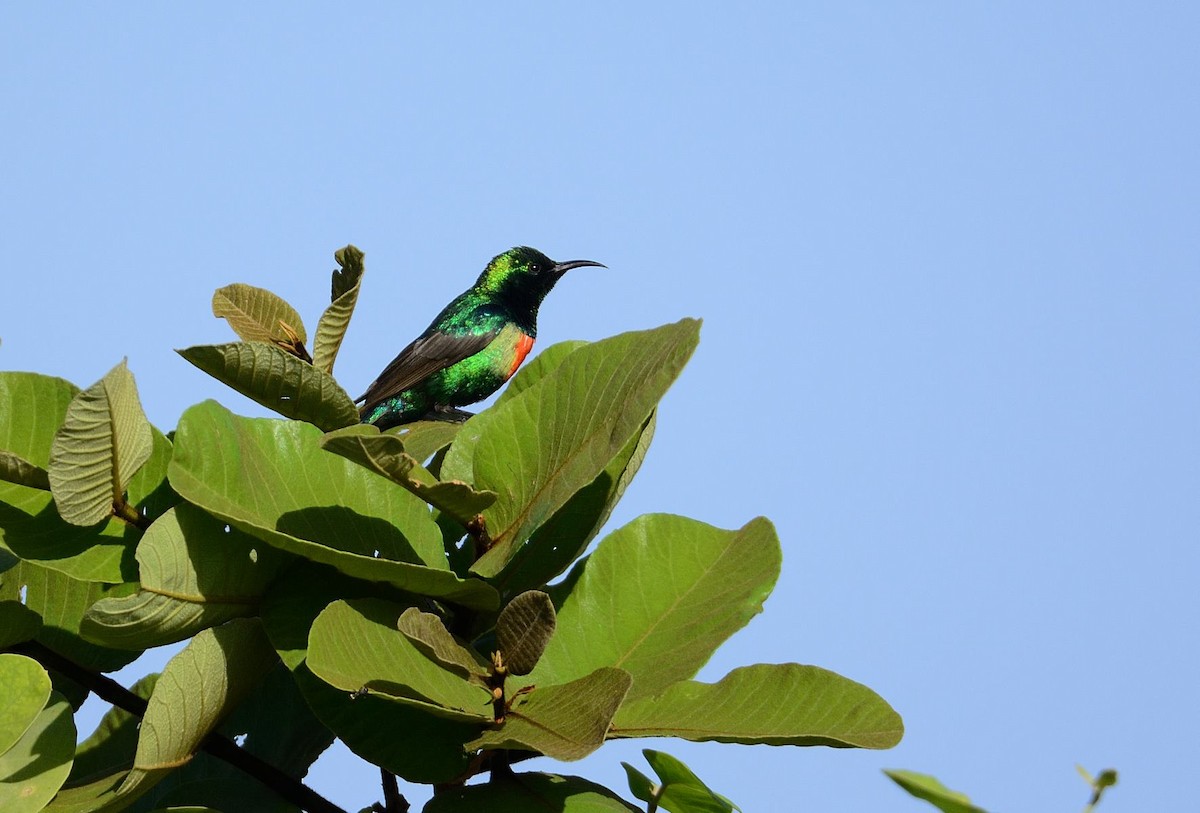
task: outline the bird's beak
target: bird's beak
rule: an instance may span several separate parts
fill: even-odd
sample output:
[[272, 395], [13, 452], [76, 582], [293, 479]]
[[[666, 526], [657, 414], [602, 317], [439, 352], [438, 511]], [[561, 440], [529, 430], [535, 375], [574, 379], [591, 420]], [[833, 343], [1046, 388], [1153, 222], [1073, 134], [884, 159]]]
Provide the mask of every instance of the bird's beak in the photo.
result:
[[561, 274], [576, 268], [589, 266], [605, 268], [608, 267], [598, 262], [587, 260], [573, 260], [570, 261], [558, 263], [552, 269], [554, 273]]

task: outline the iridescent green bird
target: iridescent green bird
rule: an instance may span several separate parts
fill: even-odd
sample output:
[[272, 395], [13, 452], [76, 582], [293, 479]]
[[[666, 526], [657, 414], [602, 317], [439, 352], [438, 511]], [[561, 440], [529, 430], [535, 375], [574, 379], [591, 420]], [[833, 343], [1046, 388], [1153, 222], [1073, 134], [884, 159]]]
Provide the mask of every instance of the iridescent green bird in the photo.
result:
[[462, 420], [470, 415], [456, 408], [484, 399], [496, 391], [515, 373], [535, 341], [538, 309], [548, 292], [568, 270], [584, 266], [605, 266], [590, 260], [556, 262], [530, 247], [515, 247], [491, 259], [475, 284], [448, 304], [418, 338], [402, 350], [359, 398], [361, 420], [384, 429], [420, 419]]

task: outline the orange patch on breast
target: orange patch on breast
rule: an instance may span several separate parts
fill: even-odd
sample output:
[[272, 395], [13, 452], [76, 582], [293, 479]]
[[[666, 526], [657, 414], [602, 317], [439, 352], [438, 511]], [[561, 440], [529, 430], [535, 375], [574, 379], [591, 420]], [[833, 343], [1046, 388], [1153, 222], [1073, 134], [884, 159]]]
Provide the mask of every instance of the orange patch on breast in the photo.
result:
[[522, 332], [517, 341], [513, 362], [506, 376], [511, 377], [524, 361], [534, 344], [534, 338], [523, 333]]

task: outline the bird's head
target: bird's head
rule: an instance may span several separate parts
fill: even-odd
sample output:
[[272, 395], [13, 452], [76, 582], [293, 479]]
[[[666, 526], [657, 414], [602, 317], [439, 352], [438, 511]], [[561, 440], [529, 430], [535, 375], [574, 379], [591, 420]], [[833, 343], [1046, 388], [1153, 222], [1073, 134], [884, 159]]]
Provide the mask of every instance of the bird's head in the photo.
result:
[[496, 256], [490, 261], [475, 286], [517, 305], [537, 308], [557, 281], [569, 270], [585, 266], [605, 267], [600, 263], [588, 260], [576, 260], [557, 263], [536, 249], [522, 246], [513, 248]]

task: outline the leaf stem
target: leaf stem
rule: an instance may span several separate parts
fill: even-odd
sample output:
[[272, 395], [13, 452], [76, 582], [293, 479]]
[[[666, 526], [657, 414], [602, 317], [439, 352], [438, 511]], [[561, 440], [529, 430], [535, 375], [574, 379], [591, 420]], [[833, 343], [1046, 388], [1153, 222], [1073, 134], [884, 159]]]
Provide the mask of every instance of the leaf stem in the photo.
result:
[[[245, 750], [223, 735], [213, 732], [208, 735], [200, 745], [203, 750], [237, 768], [272, 790], [285, 800], [310, 813], [348, 813], [293, 777]], [[103, 700], [140, 718], [146, 715], [147, 701], [107, 676], [93, 672], [36, 641], [27, 641], [8, 648], [11, 652], [26, 655], [94, 693]], [[396, 808], [402, 812], [408, 808]]]
[[408, 813], [410, 805], [400, 792], [396, 775], [382, 767], [380, 768], [384, 801], [382, 808], [377, 802], [372, 808], [381, 813]]

